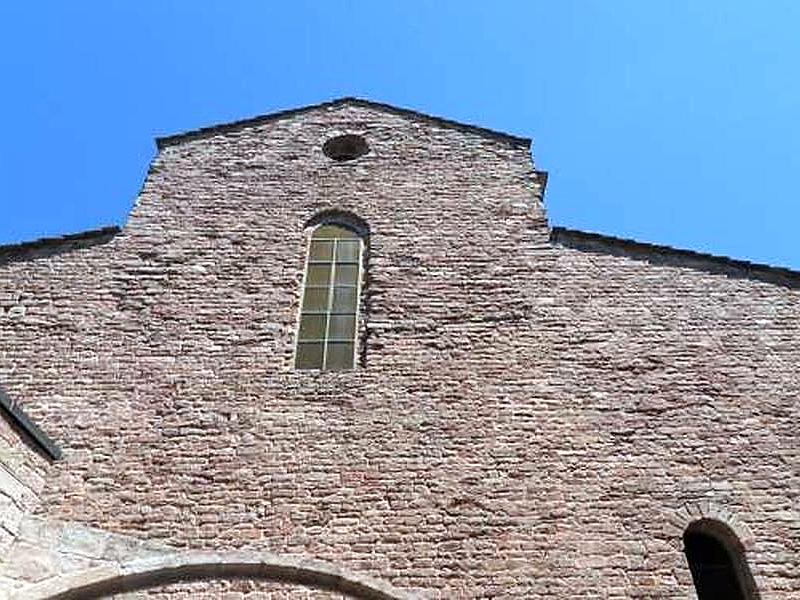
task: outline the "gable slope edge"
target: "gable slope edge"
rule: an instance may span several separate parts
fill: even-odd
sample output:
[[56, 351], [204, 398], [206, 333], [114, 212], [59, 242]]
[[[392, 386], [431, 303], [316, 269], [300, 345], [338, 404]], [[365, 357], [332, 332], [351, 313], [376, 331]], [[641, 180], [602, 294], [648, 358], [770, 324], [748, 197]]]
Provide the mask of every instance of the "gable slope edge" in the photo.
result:
[[418, 111], [355, 97], [344, 97], [316, 104], [259, 115], [254, 117], [203, 127], [169, 135], [155, 137], [158, 150], [187, 141], [229, 132], [278, 120], [317, 110], [321, 110], [348, 105], [369, 108], [402, 116], [444, 127], [452, 128], [509, 143], [517, 147], [530, 148], [532, 139], [428, 114]]

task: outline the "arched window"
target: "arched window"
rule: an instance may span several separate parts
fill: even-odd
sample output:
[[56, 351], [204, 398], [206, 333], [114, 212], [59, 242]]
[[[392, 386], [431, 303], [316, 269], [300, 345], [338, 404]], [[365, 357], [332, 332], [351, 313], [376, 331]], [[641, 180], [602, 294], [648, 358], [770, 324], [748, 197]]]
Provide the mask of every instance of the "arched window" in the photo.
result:
[[295, 365], [297, 369], [342, 370], [353, 369], [356, 349], [357, 318], [360, 292], [363, 240], [355, 231], [339, 224], [321, 224], [313, 231], [309, 246], [301, 311]]
[[683, 538], [685, 551], [696, 590], [698, 600], [754, 600], [758, 597], [753, 579], [746, 562], [741, 544], [729, 527], [720, 522], [709, 519], [702, 519], [691, 524], [685, 532]]

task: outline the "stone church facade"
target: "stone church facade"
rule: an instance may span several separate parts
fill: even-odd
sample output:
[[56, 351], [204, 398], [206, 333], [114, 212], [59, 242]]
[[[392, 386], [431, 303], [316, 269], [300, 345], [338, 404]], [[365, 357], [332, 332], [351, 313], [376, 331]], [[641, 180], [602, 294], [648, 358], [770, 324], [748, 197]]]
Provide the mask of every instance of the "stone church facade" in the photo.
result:
[[[363, 100], [342, 100], [159, 139], [157, 152], [126, 225], [0, 248], [0, 546], [0, 593], [12, 599], [119, 598], [255, 600], [296, 598], [441, 599], [514, 598], [703, 599], [703, 577], [728, 577], [740, 598], [800, 599], [800, 272], [549, 226], [542, 203], [547, 175], [532, 165], [529, 140]], [[348, 260], [336, 258], [348, 243], [354, 249]]]

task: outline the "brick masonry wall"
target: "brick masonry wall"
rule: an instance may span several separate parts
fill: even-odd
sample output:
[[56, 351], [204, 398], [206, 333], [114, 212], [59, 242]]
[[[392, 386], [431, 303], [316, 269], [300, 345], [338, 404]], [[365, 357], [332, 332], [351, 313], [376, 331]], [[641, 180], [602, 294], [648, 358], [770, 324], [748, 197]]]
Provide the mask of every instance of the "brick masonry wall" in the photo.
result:
[[[672, 265], [553, 246], [527, 149], [509, 142], [365, 107], [343, 105], [166, 146], [156, 157], [125, 230], [107, 244], [10, 262], [0, 267], [0, 287], [23, 316], [0, 320], [0, 381], [64, 450], [65, 458], [50, 470], [37, 515], [182, 548], [213, 550], [247, 548], [319, 558], [435, 598], [689, 598], [694, 594], [680, 539], [683, 528], [700, 515], [729, 520], [745, 542], [749, 562], [763, 598], [790, 599], [800, 595], [798, 396], [798, 289]], [[294, 372], [292, 360], [309, 218], [330, 208], [350, 210], [371, 225], [361, 328], [362, 363], [348, 373]], [[326, 138], [342, 132], [363, 133], [372, 152], [352, 163], [333, 163], [320, 152]], [[164, 587], [155, 597], [184, 598], [187, 587]], [[229, 584], [185, 584], [214, 593]]]
[[151, 600], [165, 598], [172, 600], [282, 600], [289, 597], [293, 600], [346, 600], [347, 597], [341, 594], [299, 587], [294, 585], [233, 579], [235, 580], [216, 580], [186, 583], [176, 583], [152, 589], [126, 593], [110, 596], [116, 600]]

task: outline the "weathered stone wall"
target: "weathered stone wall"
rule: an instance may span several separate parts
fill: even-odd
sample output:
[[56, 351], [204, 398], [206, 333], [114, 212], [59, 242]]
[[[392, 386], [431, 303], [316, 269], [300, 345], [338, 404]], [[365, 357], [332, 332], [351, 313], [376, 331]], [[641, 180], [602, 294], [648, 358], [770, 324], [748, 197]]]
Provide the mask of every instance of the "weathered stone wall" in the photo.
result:
[[93, 569], [138, 560], [145, 560], [175, 553], [169, 546], [156, 544], [130, 536], [116, 534], [77, 523], [69, 523], [53, 519], [45, 519], [27, 514], [20, 518], [14, 540], [3, 554], [2, 569], [3, 578], [0, 582], [0, 598], [32, 599], [41, 597], [30, 592], [30, 586], [58, 580], [79, 573], [89, 572]]
[[228, 600], [278, 599], [287, 597], [320, 600], [337, 600], [345, 597], [366, 600], [420, 600], [418, 596], [396, 589], [384, 582], [303, 556], [279, 556], [259, 551], [182, 552], [168, 546], [75, 523], [26, 515], [21, 519], [18, 534], [3, 558], [0, 598], [11, 600], [95, 600], [99, 598], [167, 598], [174, 600], [185, 598], [224, 598]]
[[[742, 540], [762, 598], [788, 599], [800, 595], [798, 388], [800, 293], [793, 288], [681, 266], [576, 250], [551, 244], [528, 151], [520, 144], [359, 106], [337, 106], [169, 145], [158, 153], [125, 231], [105, 244], [0, 266], [0, 288], [13, 290], [26, 310], [18, 320], [0, 320], [0, 379], [66, 452], [49, 474], [38, 513], [181, 549], [253, 549], [319, 558], [435, 598], [687, 598], [694, 594], [680, 539], [684, 527], [702, 515], [729, 522]], [[344, 373], [295, 372], [291, 365], [309, 218], [332, 208], [351, 211], [371, 225], [358, 370]], [[352, 163], [333, 163], [320, 152], [324, 139], [341, 132], [362, 133], [373, 151]], [[155, 597], [185, 598], [185, 587], [164, 587]]]
[[[9, 420], [0, 417], [0, 556], [7, 556], [14, 540], [19, 536], [20, 524], [26, 514], [31, 513], [39, 503], [39, 495], [44, 486], [49, 462], [31, 446], [24, 433], [15, 428]], [[0, 569], [0, 589], [3, 585], [7, 574]]]

